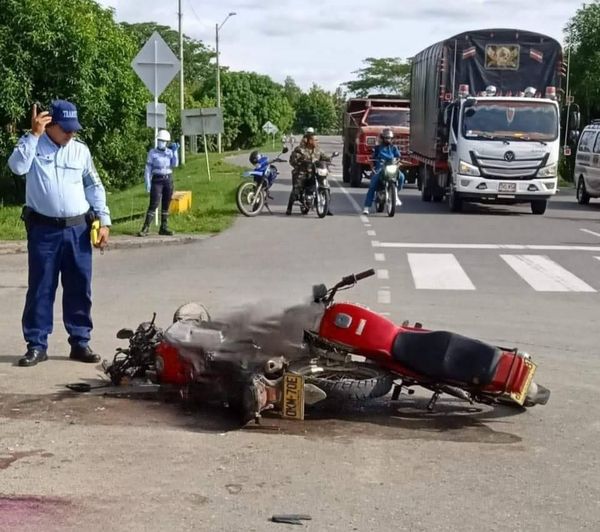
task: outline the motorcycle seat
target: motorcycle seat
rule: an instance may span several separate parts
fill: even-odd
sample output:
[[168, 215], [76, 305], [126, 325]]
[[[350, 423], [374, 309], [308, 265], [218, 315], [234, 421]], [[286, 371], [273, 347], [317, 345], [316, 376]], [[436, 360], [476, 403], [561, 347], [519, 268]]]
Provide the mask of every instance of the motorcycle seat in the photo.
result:
[[409, 369], [415, 372], [438, 381], [449, 382], [458, 382], [479, 385], [491, 384], [502, 353], [500, 349], [489, 344], [454, 333], [445, 331], [434, 331], [432, 332], [400, 332], [394, 341], [392, 348], [392, 358]]

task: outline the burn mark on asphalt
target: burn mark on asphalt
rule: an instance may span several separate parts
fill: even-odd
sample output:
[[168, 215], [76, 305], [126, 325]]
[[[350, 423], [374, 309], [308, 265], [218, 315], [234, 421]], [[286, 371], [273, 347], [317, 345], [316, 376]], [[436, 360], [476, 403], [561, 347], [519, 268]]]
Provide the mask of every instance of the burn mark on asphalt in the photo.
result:
[[[402, 397], [402, 401], [392, 402], [384, 399], [361, 405], [328, 406], [308, 409], [305, 421], [284, 420], [274, 416], [265, 416], [258, 425], [253, 423], [247, 425], [243, 430], [257, 433], [298, 436], [313, 440], [325, 439], [350, 444], [357, 438], [399, 440], [429, 440], [491, 444], [516, 444], [522, 440], [519, 436], [505, 431], [511, 426], [510, 417], [523, 412], [519, 410], [503, 407], [474, 406], [452, 398], [438, 401], [434, 413], [426, 410], [428, 399], [424, 397]], [[189, 431], [209, 433], [241, 430], [238, 419], [232, 410], [220, 405], [182, 403], [179, 399], [154, 393], [143, 396], [121, 397], [68, 393], [44, 396], [0, 395], [0, 417], [15, 419], [31, 419], [43, 421], [61, 421], [68, 424], [95, 425], [132, 425], [150, 427], [165, 426]]]

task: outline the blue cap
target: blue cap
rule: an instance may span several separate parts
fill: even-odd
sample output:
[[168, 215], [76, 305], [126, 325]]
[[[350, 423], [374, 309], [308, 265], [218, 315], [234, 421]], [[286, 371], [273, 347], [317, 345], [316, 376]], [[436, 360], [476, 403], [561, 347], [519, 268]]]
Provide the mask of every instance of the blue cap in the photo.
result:
[[51, 103], [50, 114], [52, 117], [52, 122], [60, 125], [63, 130], [67, 132], [74, 132], [83, 129], [78, 120], [78, 115], [76, 106], [72, 103], [65, 100], [56, 100]]

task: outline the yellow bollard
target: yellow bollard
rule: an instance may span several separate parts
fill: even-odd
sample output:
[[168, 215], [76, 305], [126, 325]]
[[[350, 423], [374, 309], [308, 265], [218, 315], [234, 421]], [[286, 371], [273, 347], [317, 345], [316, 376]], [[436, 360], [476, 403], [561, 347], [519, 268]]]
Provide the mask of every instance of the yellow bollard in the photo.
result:
[[172, 214], [181, 213], [191, 209], [192, 203], [192, 191], [178, 191], [174, 193], [170, 203], [169, 209], [169, 213]]

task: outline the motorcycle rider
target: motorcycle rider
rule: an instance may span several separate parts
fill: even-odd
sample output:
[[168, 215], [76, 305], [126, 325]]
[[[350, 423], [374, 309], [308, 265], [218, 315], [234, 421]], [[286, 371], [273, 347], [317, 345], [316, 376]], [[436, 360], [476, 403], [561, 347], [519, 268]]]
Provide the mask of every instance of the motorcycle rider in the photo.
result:
[[[370, 180], [370, 184], [364, 205], [363, 214], [368, 215], [381, 177], [383, 172], [383, 168], [386, 160], [396, 159], [400, 159], [401, 155], [400, 150], [392, 143], [394, 136], [393, 132], [390, 128], [386, 128], [380, 133], [381, 142], [375, 148], [373, 153], [374, 167]], [[395, 201], [397, 206], [401, 206], [402, 203], [398, 195], [398, 190], [402, 189], [405, 179], [404, 173], [400, 170], [398, 187], [396, 190], [396, 196]]]
[[[306, 178], [305, 167], [306, 163], [320, 161], [330, 162], [331, 158], [320, 149], [313, 129], [308, 127], [300, 143], [292, 152], [289, 159], [290, 164], [292, 167], [292, 189], [287, 206], [286, 215], [291, 215], [294, 202], [296, 198], [300, 193], [304, 186]], [[332, 212], [329, 209], [327, 215], [331, 216]]]

